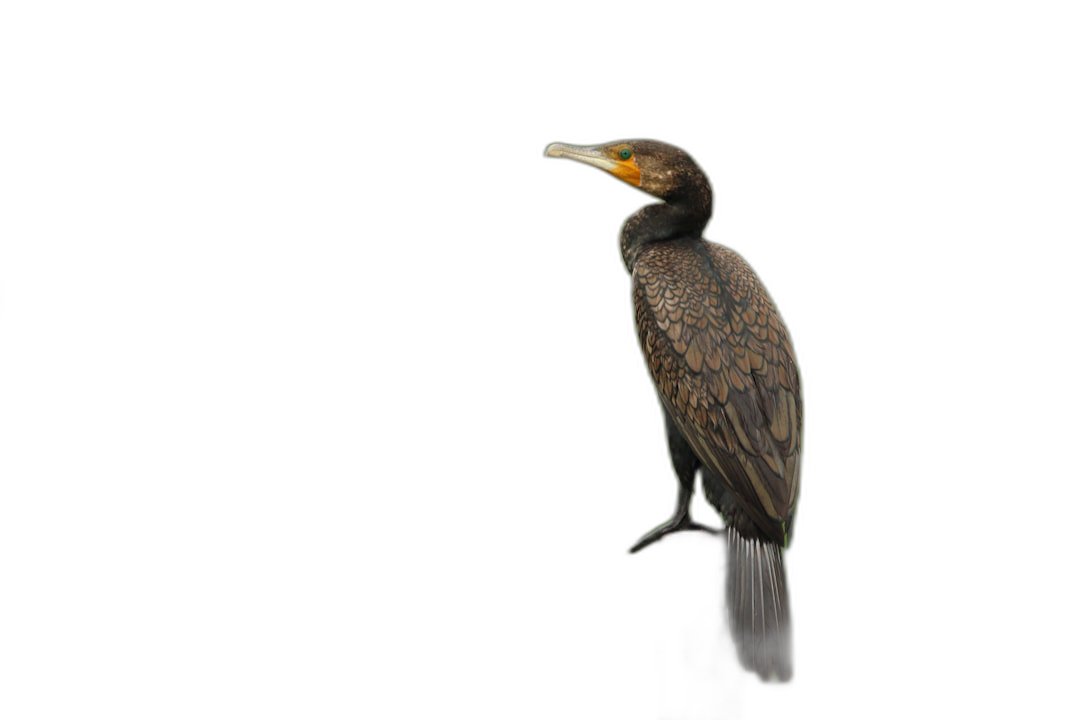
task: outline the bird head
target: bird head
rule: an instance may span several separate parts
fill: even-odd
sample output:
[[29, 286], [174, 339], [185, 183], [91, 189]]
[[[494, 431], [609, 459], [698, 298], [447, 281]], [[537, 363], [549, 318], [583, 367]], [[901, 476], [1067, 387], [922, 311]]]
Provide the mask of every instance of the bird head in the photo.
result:
[[708, 182], [703, 172], [686, 152], [672, 145], [652, 140], [626, 140], [593, 146], [579, 146], [557, 143], [547, 145], [545, 156], [569, 158], [604, 170], [627, 183], [653, 196], [669, 202], [677, 202], [699, 192], [703, 186], [708, 188]]

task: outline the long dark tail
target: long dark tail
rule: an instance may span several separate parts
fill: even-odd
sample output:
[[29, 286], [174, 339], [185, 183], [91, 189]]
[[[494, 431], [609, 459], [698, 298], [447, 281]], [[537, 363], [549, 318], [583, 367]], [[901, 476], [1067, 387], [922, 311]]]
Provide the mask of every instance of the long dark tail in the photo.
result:
[[726, 591], [729, 623], [742, 667], [757, 673], [764, 680], [789, 681], [792, 675], [791, 628], [786, 578], [780, 545], [763, 540], [747, 538], [731, 526], [727, 530], [728, 559]]

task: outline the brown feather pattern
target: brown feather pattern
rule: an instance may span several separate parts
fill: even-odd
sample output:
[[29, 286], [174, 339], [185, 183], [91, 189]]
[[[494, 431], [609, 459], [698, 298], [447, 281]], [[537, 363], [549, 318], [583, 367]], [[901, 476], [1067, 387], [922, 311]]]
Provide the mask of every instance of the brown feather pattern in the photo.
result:
[[734, 250], [696, 239], [650, 243], [642, 248], [633, 266], [633, 297], [639, 339], [662, 402], [698, 457], [719, 479], [763, 536], [785, 546], [790, 534], [799, 481], [799, 456], [801, 448], [802, 405], [798, 371], [788, 333], [766, 290], [747, 263]]

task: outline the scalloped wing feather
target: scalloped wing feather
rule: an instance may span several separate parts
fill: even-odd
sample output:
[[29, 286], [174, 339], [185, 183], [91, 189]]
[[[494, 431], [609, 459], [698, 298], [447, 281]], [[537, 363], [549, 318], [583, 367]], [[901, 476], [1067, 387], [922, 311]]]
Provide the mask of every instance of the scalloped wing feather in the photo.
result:
[[802, 422], [802, 405], [798, 371], [787, 330], [762, 284], [742, 258], [732, 250], [699, 239], [650, 244], [639, 255], [633, 271], [633, 294], [639, 339], [652, 376], [664, 404], [701, 461], [719, 477], [760, 531], [780, 544], [787, 543], [798, 493]]

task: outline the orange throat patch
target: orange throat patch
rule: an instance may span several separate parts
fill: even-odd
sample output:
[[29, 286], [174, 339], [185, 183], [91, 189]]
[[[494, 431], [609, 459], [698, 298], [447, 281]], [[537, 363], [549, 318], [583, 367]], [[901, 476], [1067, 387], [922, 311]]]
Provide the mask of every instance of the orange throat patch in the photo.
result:
[[632, 157], [631, 159], [623, 161], [621, 160], [617, 161], [617, 166], [610, 171], [616, 177], [636, 187], [640, 187], [641, 182], [640, 169]]

